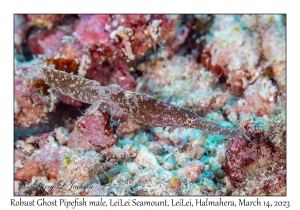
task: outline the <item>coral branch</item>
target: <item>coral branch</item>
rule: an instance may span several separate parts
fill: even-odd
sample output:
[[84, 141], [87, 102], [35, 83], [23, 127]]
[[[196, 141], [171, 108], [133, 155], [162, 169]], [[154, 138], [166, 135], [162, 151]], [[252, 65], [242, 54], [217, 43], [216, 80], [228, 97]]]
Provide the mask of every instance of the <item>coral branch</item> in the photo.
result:
[[39, 72], [39, 74], [48, 84], [62, 93], [76, 100], [91, 104], [96, 103], [108, 105], [113, 110], [117, 112], [123, 112], [130, 113], [135, 120], [140, 123], [149, 126], [160, 127], [171, 126], [188, 127], [200, 129], [204, 131], [218, 135], [221, 135], [229, 139], [241, 139], [245, 138], [242, 128], [232, 129], [216, 125], [205, 120], [196, 114], [185, 109], [164, 102], [143, 94], [127, 91], [116, 85], [102, 86], [97, 82], [46, 67], [42, 67]]

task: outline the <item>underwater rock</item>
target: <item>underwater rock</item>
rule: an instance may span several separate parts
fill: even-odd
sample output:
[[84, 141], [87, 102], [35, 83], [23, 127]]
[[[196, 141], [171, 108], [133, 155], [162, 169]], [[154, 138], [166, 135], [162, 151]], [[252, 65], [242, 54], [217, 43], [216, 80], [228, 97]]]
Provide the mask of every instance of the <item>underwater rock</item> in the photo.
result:
[[68, 147], [74, 148], [81, 148], [87, 150], [94, 150], [99, 151], [103, 149], [111, 146], [117, 143], [116, 129], [113, 121], [111, 121], [111, 116], [108, 111], [103, 111], [100, 105], [91, 105], [86, 111], [84, 115], [77, 120], [74, 130], [70, 133], [68, 143]]
[[55, 29], [51, 30], [45, 31], [40, 31], [36, 33], [29, 36], [29, 46], [32, 54], [36, 55], [40, 54], [44, 54], [47, 53], [48, 50], [52, 50], [51, 49], [59, 44], [61, 40], [64, 35], [64, 33], [59, 30]]
[[271, 15], [259, 15], [258, 18], [260, 32], [262, 39], [262, 48], [263, 56], [266, 62], [265, 65], [266, 66], [265, 75], [269, 77], [274, 78], [279, 88], [280, 94], [284, 99], [286, 96], [286, 72], [285, 74], [286, 68], [286, 28], [285, 24], [283, 20], [285, 16]]
[[107, 60], [110, 63], [117, 58], [122, 58], [125, 60], [133, 60], [141, 57], [150, 49], [154, 47], [158, 43], [164, 43], [175, 35], [177, 16], [175, 15], [82, 15], [80, 21], [73, 34], [81, 43], [83, 46], [88, 47], [91, 51], [92, 58], [100, 64]]
[[26, 15], [28, 22], [29, 26], [30, 25], [36, 26], [40, 28], [45, 28], [49, 30], [53, 28], [56, 24], [58, 24], [62, 22], [66, 16], [65, 14], [29, 14], [27, 15]]
[[233, 113], [237, 115], [237, 116], [241, 116], [249, 114], [254, 114], [259, 117], [268, 116], [271, 114], [271, 110], [276, 107], [276, 102], [278, 90], [277, 86], [268, 78], [259, 78], [252, 84], [248, 86], [244, 92], [244, 97], [240, 99], [225, 112], [229, 115]]
[[[286, 142], [283, 140], [276, 140], [272, 139], [276, 136], [280, 138], [277, 134], [283, 132], [281, 131], [286, 129], [284, 125], [280, 125], [280, 119], [282, 119], [282, 115], [273, 115], [272, 116], [271, 124], [266, 123], [263, 125], [257, 117], [254, 121], [249, 119], [244, 119], [243, 125], [249, 132], [250, 141], [240, 139], [227, 142], [225, 169], [231, 181], [235, 187], [233, 190], [232, 195], [237, 195], [244, 194], [253, 196], [254, 195], [286, 195]], [[267, 131], [261, 129], [266, 126]], [[274, 131], [274, 125], [278, 125]], [[280, 109], [277, 110], [279, 113]]]
[[[15, 58], [14, 87], [14, 116], [15, 122], [14, 165], [15, 195], [26, 196], [80, 195], [123, 196], [149, 195], [162, 196], [170, 195], [174, 196], [199, 195], [205, 196], [244, 195], [286, 195], [286, 67], [285, 40], [286, 21], [284, 15], [122, 15], [89, 15], [85, 14], [77, 15], [19, 15], [15, 16], [14, 47]], [[35, 183], [41, 183], [42, 187], [36, 187]]]
[[261, 52], [260, 37], [258, 32], [252, 27], [256, 22], [256, 16], [246, 15], [241, 16], [229, 15], [215, 15], [214, 22], [210, 29], [211, 33], [206, 36], [206, 42], [207, 42], [201, 55], [201, 63], [215, 74], [221, 76], [221, 79], [226, 81], [230, 88], [231, 92], [235, 95], [240, 95], [248, 85], [254, 82], [259, 76], [262, 69], [259, 65]]
[[142, 91], [156, 96], [155, 97], [171, 104], [189, 109], [198, 114], [203, 116], [210, 112], [218, 109], [225, 105], [228, 100], [227, 97], [217, 85], [218, 81], [218, 78], [210, 72], [205, 69], [200, 65], [190, 56], [182, 57], [184, 56], [174, 56], [170, 59], [166, 59], [158, 57], [150, 60], [146, 63], [143, 63], [138, 66], [139, 70], [143, 72], [143, 78], [139, 82], [137, 91]]
[[42, 65], [40, 60], [34, 60], [30, 62], [20, 64], [14, 72], [14, 113], [15, 125], [25, 127], [29, 127], [33, 125], [45, 122], [47, 114], [55, 109], [58, 99], [56, 95], [50, 90], [50, 86], [47, 85], [44, 81], [37, 77], [37, 72], [36, 68], [39, 68], [40, 65]]

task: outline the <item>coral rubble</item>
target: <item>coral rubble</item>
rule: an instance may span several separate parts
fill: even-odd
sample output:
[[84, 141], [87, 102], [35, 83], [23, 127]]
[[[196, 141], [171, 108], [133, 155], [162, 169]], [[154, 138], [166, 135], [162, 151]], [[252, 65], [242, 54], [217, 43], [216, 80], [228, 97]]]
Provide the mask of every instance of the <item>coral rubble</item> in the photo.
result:
[[286, 195], [286, 90], [285, 17], [280, 15], [97, 15], [31, 14], [27, 15], [15, 15], [14, 36], [15, 67], [14, 72], [14, 120], [15, 124], [14, 165], [15, 195], [76, 195], [80, 196], [97, 195]]

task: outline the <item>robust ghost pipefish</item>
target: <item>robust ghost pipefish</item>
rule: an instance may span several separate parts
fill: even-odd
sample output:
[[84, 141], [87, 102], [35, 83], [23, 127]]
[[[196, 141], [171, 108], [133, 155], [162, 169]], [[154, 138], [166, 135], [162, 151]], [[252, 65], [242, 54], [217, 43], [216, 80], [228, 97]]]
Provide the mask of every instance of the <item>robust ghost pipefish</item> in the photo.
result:
[[242, 128], [228, 128], [211, 123], [207, 121], [198, 115], [186, 109], [172, 105], [156, 99], [154, 97], [139, 93], [124, 90], [118, 85], [101, 86], [98, 82], [47, 67], [41, 67], [39, 71], [39, 76], [49, 85], [63, 94], [72, 98], [88, 104], [100, 103], [108, 106], [118, 114], [125, 113], [129, 113], [138, 122], [147, 126], [158, 127], [172, 126], [196, 128], [216, 135], [220, 135], [228, 139], [242, 139], [246, 137]]

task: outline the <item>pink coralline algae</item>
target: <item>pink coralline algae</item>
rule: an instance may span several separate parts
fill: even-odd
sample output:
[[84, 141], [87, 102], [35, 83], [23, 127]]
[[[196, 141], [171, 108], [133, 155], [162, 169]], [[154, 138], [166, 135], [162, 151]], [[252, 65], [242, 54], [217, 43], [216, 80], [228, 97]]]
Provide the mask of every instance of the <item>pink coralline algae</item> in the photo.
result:
[[101, 66], [96, 68], [92, 68], [87, 72], [86, 77], [97, 81], [101, 84], [103, 85], [116, 84], [120, 85], [121, 87], [127, 90], [134, 90], [136, 86], [136, 84], [133, 75], [130, 74], [130, 70], [129, 70], [127, 62], [126, 62], [122, 60], [117, 60], [119, 61], [115, 61], [113, 64], [103, 65]]
[[62, 195], [85, 196], [133, 196], [200, 195], [204, 196], [259, 195], [286, 195], [286, 52], [286, 15], [174, 15], [152, 14], [145, 15], [91, 14], [15, 14], [14, 19], [14, 123], [15, 127], [14, 144], [14, 194], [21, 196], [53, 196]]
[[111, 62], [117, 58], [123, 58], [127, 60], [133, 60], [144, 55], [146, 51], [153, 47], [158, 43], [163, 43], [175, 35], [177, 17], [172, 15], [168, 16], [164, 15], [92, 15], [83, 15], [73, 34], [81, 43], [82, 45], [91, 49], [92, 56], [95, 60], [100, 62], [107, 61]]
[[[125, 158], [133, 158], [136, 154], [136, 149], [132, 147], [122, 149], [118, 147], [111, 147], [98, 153], [94, 151], [88, 151], [81, 149], [73, 149], [63, 146], [58, 146], [56, 142], [53, 141], [48, 144], [42, 149], [36, 150], [34, 154], [24, 161], [24, 166], [16, 168], [15, 176], [15, 180], [20, 181], [29, 181], [44, 178], [48, 184], [54, 186], [52, 190], [44, 193], [47, 195], [78, 195], [84, 192], [86, 188], [75, 187], [80, 185], [86, 186], [91, 183], [98, 182], [98, 175], [104, 171], [116, 165]], [[27, 190], [23, 190], [19, 192], [19, 195], [30, 195], [30, 193], [37, 193], [36, 190], [28, 188]]]
[[82, 148], [86, 150], [94, 150], [99, 151], [103, 149], [111, 146], [117, 143], [116, 126], [112, 124], [115, 123], [111, 119], [111, 115], [106, 111], [102, 111], [100, 105], [93, 105], [88, 109], [87, 109], [84, 115], [78, 119], [75, 125], [75, 129], [70, 133], [68, 143], [68, 147]]
[[30, 63], [25, 63], [16, 68], [14, 78], [15, 76], [14, 99], [14, 109], [15, 125], [23, 127], [29, 127], [32, 125], [40, 123], [45, 121], [48, 113], [54, 111], [57, 102], [57, 98], [55, 94], [48, 89], [51, 87], [46, 84], [37, 77], [37, 72], [35, 68], [42, 64], [39, 62], [34, 62]]
[[[228, 142], [226, 154], [225, 170], [231, 179], [231, 181], [236, 187], [232, 193], [235, 195], [243, 194], [250, 195], [286, 195], [286, 158], [285, 125], [280, 124], [285, 118], [283, 110], [284, 106], [281, 106], [276, 109], [272, 113], [269, 125], [265, 125], [269, 128], [265, 131], [260, 127], [259, 118], [249, 119], [244, 118], [242, 123], [251, 134], [251, 141], [243, 140], [236, 140]], [[276, 134], [277, 138], [273, 138]], [[276, 141], [275, 145], [272, 141]]]
[[226, 163], [225, 170], [229, 175], [236, 188], [233, 192], [234, 195], [244, 194], [249, 195], [285, 195], [286, 191], [286, 172], [285, 167], [286, 163], [284, 158], [285, 154], [280, 149], [276, 148], [269, 142], [262, 142], [256, 141], [250, 142], [243, 140], [236, 140], [232, 142], [229, 142], [228, 149], [226, 153]]
[[[70, 15], [16, 15], [15, 20], [15, 43], [16, 53], [21, 53], [17, 56], [23, 56], [25, 49], [24, 43], [27, 43], [32, 55], [38, 55], [50, 66], [56, 68], [58, 67], [46, 61], [50, 59], [68, 59], [72, 60], [78, 64], [75, 74], [97, 80], [105, 85], [112, 84], [117, 84], [128, 90], [133, 90], [136, 86], [133, 75], [130, 74], [131, 68], [129, 62], [142, 57], [158, 44], [164, 44], [172, 39], [175, 36], [177, 15], [133, 15], [129, 16], [125, 15], [82, 15], [78, 20]], [[80, 102], [71, 100], [70, 98], [63, 96], [57, 96], [63, 103], [74, 106], [83, 106]], [[24, 42], [25, 36], [28, 36], [28, 40]], [[36, 30], [31, 29], [36, 26]], [[65, 69], [57, 69], [69, 71]], [[31, 30], [34, 32], [27, 32]]]
[[[231, 175], [231, 180], [235, 182], [243, 181], [244, 177], [246, 172], [243, 171], [243, 168], [257, 161], [258, 157], [257, 150], [254, 146], [252, 149], [252, 144], [248, 142], [250, 141], [244, 140], [235, 140], [231, 142], [230, 141], [227, 151], [226, 169], [229, 174]], [[231, 172], [232, 169], [232, 174]]]
[[25, 180], [29, 181], [35, 176], [45, 176], [49, 178], [50, 179], [56, 179], [57, 174], [59, 170], [59, 166], [60, 160], [61, 155], [69, 149], [65, 147], [46, 147], [42, 149], [37, 153], [35, 153], [29, 158], [31, 159], [27, 159], [24, 161], [24, 165], [22, 168], [18, 168], [15, 173], [15, 180], [20, 180], [24, 181]]
[[59, 44], [61, 40], [64, 35], [64, 33], [58, 30], [50, 30], [48, 31], [39, 31], [39, 32], [34, 34], [29, 37], [29, 46], [32, 53], [32, 54], [36, 55], [40, 54], [44, 54], [53, 47]]

